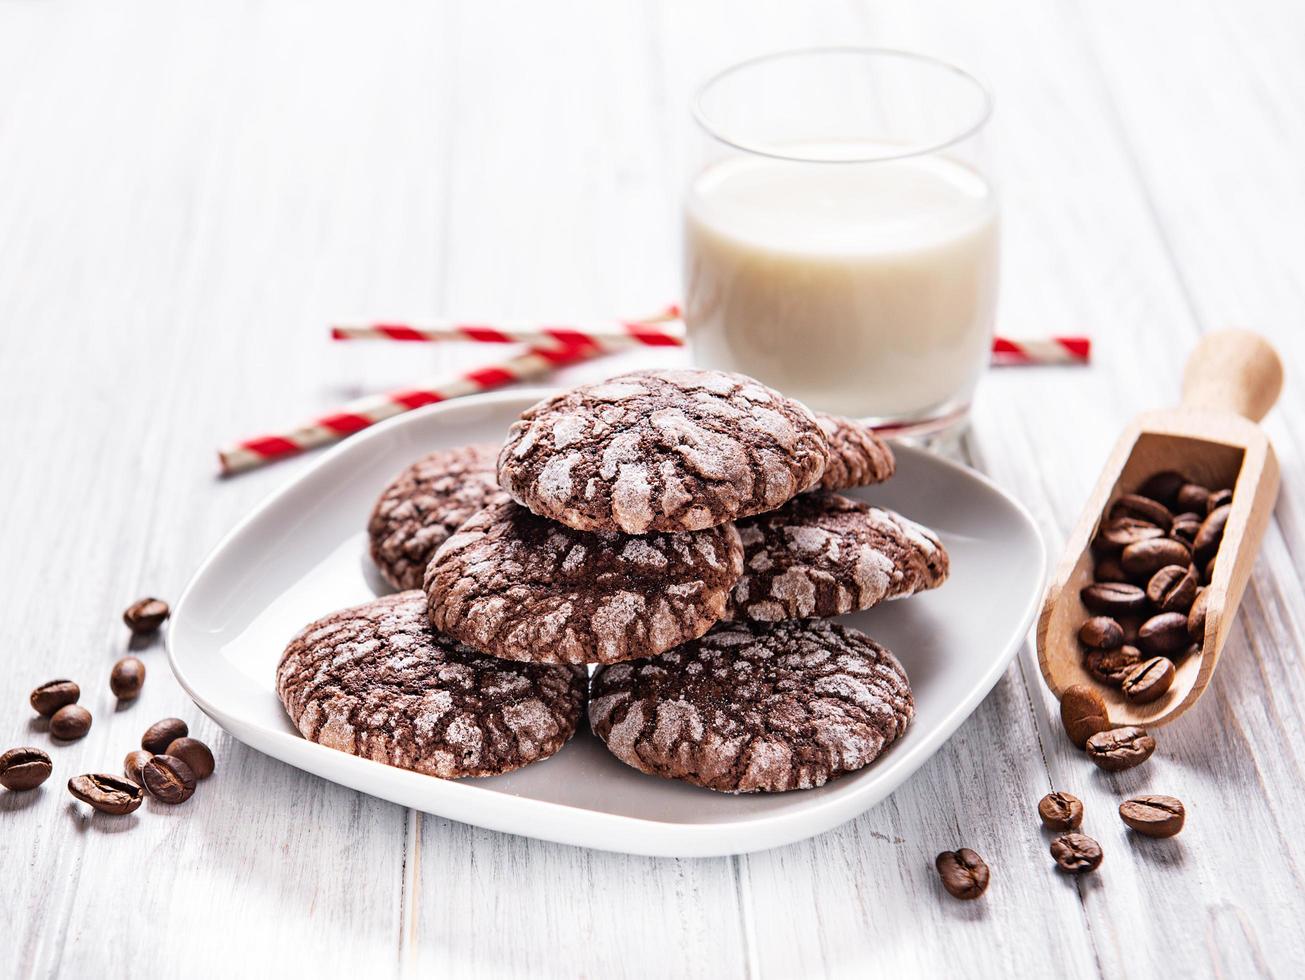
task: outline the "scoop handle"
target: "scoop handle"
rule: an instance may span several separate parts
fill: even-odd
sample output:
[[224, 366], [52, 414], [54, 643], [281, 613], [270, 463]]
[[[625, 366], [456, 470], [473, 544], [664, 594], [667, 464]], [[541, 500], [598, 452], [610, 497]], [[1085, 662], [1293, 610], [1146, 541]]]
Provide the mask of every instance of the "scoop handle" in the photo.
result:
[[1278, 399], [1283, 384], [1283, 367], [1275, 348], [1261, 335], [1245, 330], [1222, 330], [1204, 335], [1187, 359], [1182, 384], [1182, 406], [1229, 411], [1256, 422], [1260, 421]]

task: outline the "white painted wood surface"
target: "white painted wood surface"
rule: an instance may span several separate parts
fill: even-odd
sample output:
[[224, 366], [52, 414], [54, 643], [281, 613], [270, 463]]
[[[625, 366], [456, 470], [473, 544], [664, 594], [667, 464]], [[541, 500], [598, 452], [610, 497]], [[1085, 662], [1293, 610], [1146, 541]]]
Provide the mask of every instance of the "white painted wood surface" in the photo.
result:
[[[25, 709], [28, 690], [53, 675], [78, 678], [97, 721], [85, 741], [52, 749], [57, 775], [38, 794], [0, 794], [1, 974], [18, 976], [315, 975], [588, 976], [1301, 976], [1305, 962], [1299, 919], [1305, 884], [1295, 845], [1305, 832], [1305, 601], [1302, 597], [1305, 301], [1305, 11], [1287, 0], [987, 2], [415, 3], [96, 4], [0, 2], [0, 595], [0, 743], [48, 743]], [[813, 841], [737, 859], [675, 861], [624, 857], [509, 837], [402, 810], [297, 772], [234, 743], [185, 701], [156, 644], [143, 650], [151, 674], [140, 702], [115, 712], [106, 673], [128, 644], [117, 613], [141, 593], [175, 597], [203, 555], [257, 498], [292, 478], [302, 461], [219, 482], [211, 451], [222, 440], [307, 416], [348, 396], [425, 374], [449, 353], [331, 348], [322, 331], [329, 320], [438, 314], [598, 316], [655, 309], [678, 292], [678, 190], [691, 147], [685, 104], [695, 81], [730, 60], [783, 46], [836, 41], [910, 46], [960, 60], [991, 81], [1000, 105], [989, 135], [1005, 197], [1004, 332], [1089, 332], [1098, 343], [1092, 368], [1001, 372], [985, 383], [967, 447], [974, 461], [1029, 504], [1056, 549], [1119, 429], [1138, 409], [1175, 400], [1184, 352], [1203, 330], [1239, 323], [1270, 335], [1287, 363], [1287, 388], [1266, 425], [1283, 463], [1283, 496], [1219, 673], [1201, 706], [1159, 734], [1160, 750], [1147, 767], [1113, 777], [1096, 772], [1061, 736], [1029, 649], [950, 744], [884, 805]], [[115, 769], [148, 721], [177, 712], [216, 748], [219, 770], [186, 808], [147, 807], [125, 820], [87, 815], [61, 788], [75, 772]], [[1054, 874], [1033, 806], [1053, 786], [1081, 795], [1107, 858], [1099, 875], [1075, 883]], [[1189, 804], [1189, 829], [1169, 843], [1132, 839], [1113, 811], [1133, 791], [1171, 792]], [[964, 843], [989, 859], [994, 883], [981, 903], [957, 904], [936, 885], [932, 855]]]

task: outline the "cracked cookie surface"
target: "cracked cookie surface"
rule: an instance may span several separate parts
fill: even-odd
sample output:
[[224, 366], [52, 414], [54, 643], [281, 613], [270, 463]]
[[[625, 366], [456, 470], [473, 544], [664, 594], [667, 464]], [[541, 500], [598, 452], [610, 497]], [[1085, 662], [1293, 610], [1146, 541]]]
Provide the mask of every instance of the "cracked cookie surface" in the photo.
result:
[[818, 485], [824, 490], [838, 490], [881, 483], [892, 477], [895, 471], [895, 458], [889, 445], [877, 436], [871, 428], [851, 419], [817, 412], [815, 416], [830, 445], [830, 458]]
[[478, 650], [512, 660], [573, 663], [609, 663], [655, 654], [705, 633], [723, 614], [729, 594], [742, 569], [742, 545], [732, 523], [690, 533], [633, 536], [609, 532], [580, 532], [536, 515], [508, 499], [490, 505], [466, 522], [437, 552], [425, 575], [431, 621], [438, 629]]
[[825, 490], [801, 495], [775, 511], [738, 522], [737, 527], [744, 546], [744, 572], [732, 592], [725, 618], [765, 621], [835, 616], [872, 607], [886, 600], [907, 596], [942, 584], [949, 572], [949, 556], [934, 532], [890, 510], [882, 509]]
[[426, 566], [438, 548], [465, 521], [492, 500], [505, 496], [498, 486], [495, 470], [499, 445], [481, 444], [440, 450], [427, 454], [403, 470], [382, 492], [371, 513], [368, 526], [370, 553], [383, 578], [397, 590], [421, 589]]
[[563, 392], [528, 409], [512, 427], [498, 460], [498, 480], [505, 491], [535, 513], [585, 531], [672, 532], [701, 529], [774, 508], [817, 483], [829, 460], [828, 439], [808, 408], [745, 376], [700, 370], [639, 371]]
[[601, 668], [593, 677], [589, 713], [590, 726], [620, 760], [643, 772], [730, 793], [775, 792], [815, 787], [869, 764], [906, 731], [915, 707], [906, 673], [895, 657], [862, 632], [828, 621], [789, 621], [775, 624], [722, 623], [705, 636], [654, 658]]
[[406, 591], [327, 615], [302, 629], [287, 646], [277, 670], [277, 693], [299, 732], [310, 741], [386, 764], [444, 778], [498, 775], [552, 755], [573, 735], [586, 698], [587, 677], [583, 667], [511, 663], [479, 654], [432, 630], [428, 620], [424, 593]]

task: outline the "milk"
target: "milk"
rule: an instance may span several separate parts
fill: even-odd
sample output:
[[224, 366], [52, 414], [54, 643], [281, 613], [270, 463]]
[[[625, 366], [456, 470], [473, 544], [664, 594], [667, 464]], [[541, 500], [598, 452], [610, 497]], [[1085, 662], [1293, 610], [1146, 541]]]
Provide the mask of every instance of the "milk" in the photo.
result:
[[[805, 163], [743, 154], [710, 166], [693, 181], [686, 207], [686, 322], [695, 363], [749, 374], [821, 410], [877, 420], [929, 419], [965, 407], [989, 356], [998, 274], [998, 224], [994, 195], [985, 180], [968, 165], [937, 155], [859, 163]], [[885, 155], [884, 145], [805, 144], [784, 149], [796, 156], [824, 158]]]

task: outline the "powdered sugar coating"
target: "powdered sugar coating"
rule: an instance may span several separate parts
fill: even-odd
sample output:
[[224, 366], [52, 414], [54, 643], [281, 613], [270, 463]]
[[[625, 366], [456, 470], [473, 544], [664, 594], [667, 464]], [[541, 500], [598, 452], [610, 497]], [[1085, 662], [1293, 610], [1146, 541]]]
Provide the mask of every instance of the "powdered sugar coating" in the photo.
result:
[[880, 483], [889, 479], [895, 472], [895, 458], [891, 449], [871, 428], [853, 420], [824, 413], [815, 413], [816, 420], [828, 439], [830, 450], [830, 458], [819, 484], [822, 489], [837, 490]]
[[653, 658], [601, 668], [592, 680], [589, 718], [592, 729], [622, 761], [644, 772], [731, 793], [772, 792], [811, 788], [869, 764], [906, 731], [915, 709], [908, 679], [898, 659], [863, 633], [835, 623], [817, 620], [774, 623], [722, 623], [703, 637]]
[[495, 473], [498, 445], [482, 444], [436, 451], [424, 456], [405, 469], [387, 486], [374, 506], [368, 525], [371, 557], [385, 580], [397, 589], [421, 589], [426, 566], [437, 549], [464, 521], [490, 501], [505, 496], [499, 488]]
[[506, 772], [552, 755], [573, 735], [585, 702], [587, 678], [583, 667], [517, 664], [483, 656], [434, 631], [427, 620], [425, 595], [409, 590], [331, 614], [305, 627], [287, 646], [277, 670], [277, 693], [298, 730], [311, 742], [394, 766], [444, 778], [491, 775]]
[[694, 532], [633, 537], [611, 532], [580, 532], [540, 517], [507, 499], [490, 505], [463, 525], [439, 550], [428, 568], [425, 582], [431, 621], [436, 627], [478, 650], [511, 660], [575, 663], [610, 663], [655, 654], [705, 633], [722, 615], [729, 593], [742, 571], [742, 546], [733, 524]]
[[694, 370], [660, 370], [636, 372], [561, 393], [528, 409], [512, 427], [498, 460], [498, 482], [513, 498], [536, 513], [584, 531], [671, 532], [708, 528], [744, 516], [770, 510], [817, 483], [829, 459], [828, 441], [810, 410], [749, 378], [722, 372]]
[[941, 585], [949, 573], [949, 557], [939, 538], [931, 531], [897, 514], [825, 490], [802, 495], [775, 511], [741, 521], [737, 524], [744, 547], [744, 572], [732, 593], [725, 618], [767, 621], [841, 615]]

